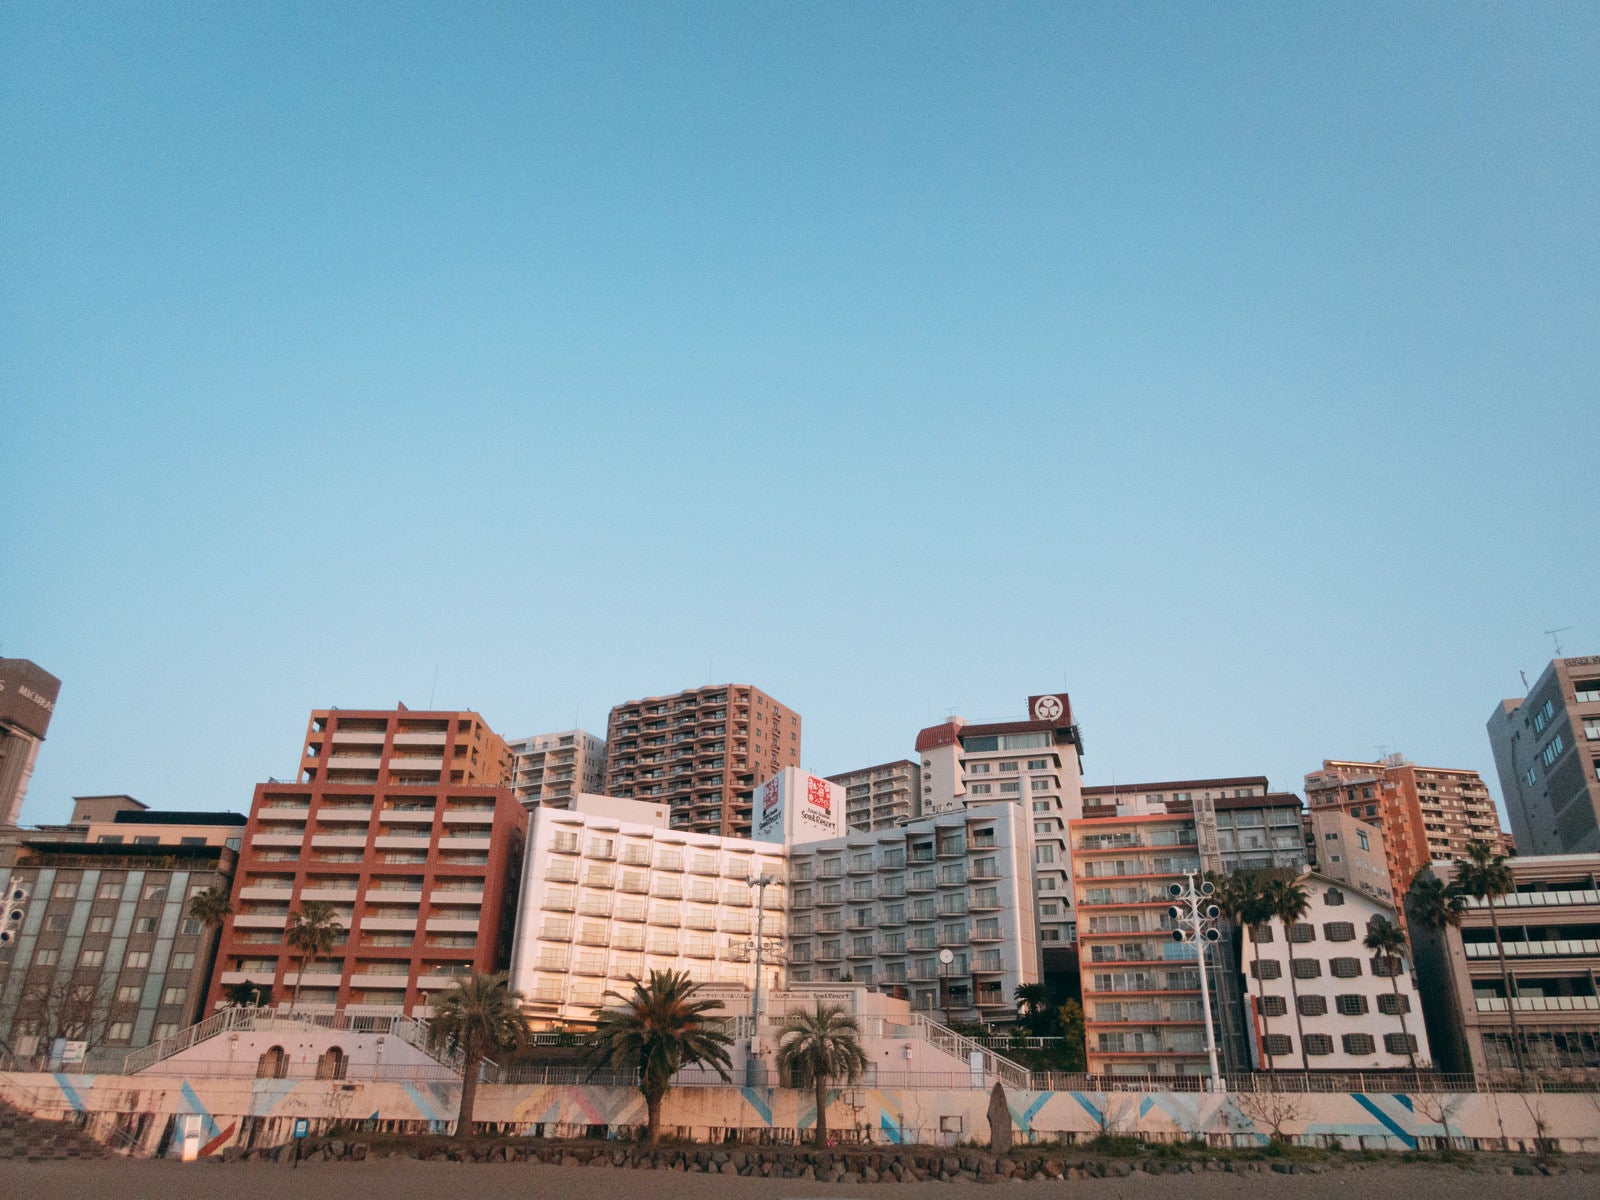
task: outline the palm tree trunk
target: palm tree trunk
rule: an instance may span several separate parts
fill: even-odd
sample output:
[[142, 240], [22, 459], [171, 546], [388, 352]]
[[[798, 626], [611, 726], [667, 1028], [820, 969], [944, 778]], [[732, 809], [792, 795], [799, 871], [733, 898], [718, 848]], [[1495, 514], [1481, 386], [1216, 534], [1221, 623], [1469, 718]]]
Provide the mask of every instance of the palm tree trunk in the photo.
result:
[[1526, 1071], [1523, 1053], [1521, 1033], [1516, 1013], [1516, 997], [1513, 980], [1505, 955], [1500, 928], [1492, 895], [1486, 895], [1485, 899], [1493, 930], [1499, 966], [1506, 995], [1507, 1011], [1509, 1019], [1514, 1063], [1520, 1078]]
[[663, 1092], [651, 1090], [645, 1092], [647, 1111], [646, 1145], [654, 1148], [658, 1143], [661, 1106], [663, 1098]]
[[818, 1148], [825, 1147], [827, 1139], [826, 1109], [827, 1099], [827, 1078], [819, 1072], [816, 1077], [815, 1088], [817, 1116], [815, 1130], [815, 1143]]
[[1275, 1074], [1275, 1061], [1270, 1049], [1268, 1019], [1264, 1005], [1265, 992], [1264, 981], [1261, 977], [1259, 943], [1252, 936], [1252, 946], [1256, 970], [1258, 1008], [1261, 1014], [1262, 1026], [1262, 1049], [1266, 1055], [1269, 1074]]
[[481, 1052], [475, 1043], [463, 1044], [462, 1088], [460, 1105], [455, 1132], [456, 1139], [463, 1139], [471, 1136], [473, 1129], [473, 1119], [481, 1058]]
[[1303, 1070], [1309, 1071], [1309, 1062], [1304, 1043], [1303, 1022], [1298, 1003], [1297, 979], [1294, 968], [1296, 960], [1294, 955], [1293, 946], [1292, 926], [1288, 921], [1284, 921], [1285, 935], [1287, 940], [1290, 981], [1300, 1053]]
[[303, 977], [307, 963], [308, 955], [303, 953], [300, 960], [299, 968], [297, 972], [291, 1007], [294, 1011], [298, 1009], [301, 988], [303, 984]]
[[1415, 1074], [1417, 1070], [1415, 1055], [1409, 1035], [1405, 1012], [1400, 1003], [1400, 994], [1398, 986], [1398, 968], [1400, 961], [1399, 956], [1391, 956], [1391, 981], [1393, 992], [1396, 998], [1396, 1010], [1400, 1020], [1403, 1036], [1406, 1042], [1408, 1058], [1411, 1071]]

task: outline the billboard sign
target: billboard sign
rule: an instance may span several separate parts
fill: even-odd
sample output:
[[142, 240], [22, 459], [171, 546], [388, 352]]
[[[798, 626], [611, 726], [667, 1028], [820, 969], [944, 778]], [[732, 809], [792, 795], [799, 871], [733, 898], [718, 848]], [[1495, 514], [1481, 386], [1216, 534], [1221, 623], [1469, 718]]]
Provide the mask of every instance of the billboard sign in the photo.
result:
[[780, 843], [784, 842], [785, 808], [782, 782], [784, 778], [780, 775], [767, 780], [755, 790], [753, 840]]

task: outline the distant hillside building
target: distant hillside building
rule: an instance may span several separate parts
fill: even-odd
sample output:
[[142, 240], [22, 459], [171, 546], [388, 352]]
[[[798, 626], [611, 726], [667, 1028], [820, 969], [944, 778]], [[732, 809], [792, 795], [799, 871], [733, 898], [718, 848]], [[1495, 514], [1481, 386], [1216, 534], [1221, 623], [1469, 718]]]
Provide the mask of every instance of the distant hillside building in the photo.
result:
[[1600, 655], [1553, 659], [1524, 698], [1503, 700], [1489, 719], [1488, 732], [1511, 826], [1520, 852], [1525, 855], [1589, 853], [1600, 851]]
[[846, 824], [849, 829], [863, 831], [890, 828], [916, 818], [921, 812], [921, 771], [916, 761], [902, 760], [828, 776], [829, 780], [844, 788], [846, 797]]
[[624, 703], [613, 708], [608, 722], [604, 792], [610, 796], [669, 806], [673, 828], [725, 837], [749, 837], [752, 825], [751, 795], [757, 783], [787, 768], [801, 765], [801, 716], [752, 685], [721, 684]]
[[509, 743], [513, 759], [512, 790], [518, 802], [528, 809], [536, 805], [568, 809], [579, 793], [599, 793], [603, 784], [606, 746], [604, 740], [582, 730], [570, 730], [520, 739]]

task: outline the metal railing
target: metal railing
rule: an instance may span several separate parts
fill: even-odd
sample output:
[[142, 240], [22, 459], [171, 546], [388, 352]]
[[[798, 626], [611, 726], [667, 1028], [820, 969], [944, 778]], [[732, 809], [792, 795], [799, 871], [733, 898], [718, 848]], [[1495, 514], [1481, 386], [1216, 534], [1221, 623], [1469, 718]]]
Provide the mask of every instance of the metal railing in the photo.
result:
[[1030, 1088], [1030, 1072], [1026, 1067], [1002, 1056], [985, 1046], [919, 1013], [912, 1013], [910, 1027], [915, 1036], [954, 1057], [969, 1062], [974, 1054], [981, 1056], [982, 1070], [986, 1078], [992, 1077], [1014, 1088]]

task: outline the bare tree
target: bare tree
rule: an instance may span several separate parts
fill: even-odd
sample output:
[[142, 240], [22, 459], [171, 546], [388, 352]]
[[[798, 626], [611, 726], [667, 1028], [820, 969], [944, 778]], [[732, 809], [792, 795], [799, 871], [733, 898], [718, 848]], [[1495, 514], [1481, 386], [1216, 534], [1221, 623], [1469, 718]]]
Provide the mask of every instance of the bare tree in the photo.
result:
[[1272, 1142], [1282, 1145], [1289, 1144], [1293, 1139], [1286, 1126], [1303, 1121], [1306, 1115], [1302, 1096], [1281, 1091], [1275, 1090], [1236, 1093], [1233, 1098], [1236, 1105], [1258, 1128], [1265, 1126], [1269, 1131]]
[[1430, 1120], [1442, 1127], [1443, 1135], [1440, 1144], [1440, 1157], [1449, 1160], [1454, 1155], [1453, 1138], [1449, 1122], [1463, 1107], [1467, 1097], [1461, 1094], [1428, 1093], [1414, 1096], [1414, 1107]]
[[102, 987], [102, 979], [75, 975], [50, 978], [31, 978], [25, 983], [16, 1008], [14, 1026], [15, 1031], [37, 1035], [46, 1048], [57, 1038], [85, 1043], [91, 1051], [105, 1041], [112, 1026], [120, 1021], [131, 1021], [138, 1010], [134, 1003], [114, 1002], [108, 987]]

